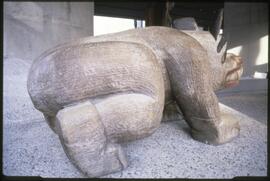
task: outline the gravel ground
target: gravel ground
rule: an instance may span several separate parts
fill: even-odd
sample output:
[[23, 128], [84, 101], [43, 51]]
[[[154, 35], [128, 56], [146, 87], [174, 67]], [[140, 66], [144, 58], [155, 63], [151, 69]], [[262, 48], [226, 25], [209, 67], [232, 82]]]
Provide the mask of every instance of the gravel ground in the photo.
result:
[[[124, 144], [123, 147], [129, 161], [129, 165], [127, 169], [121, 172], [104, 176], [111, 178], [231, 178], [237, 176], [266, 176], [267, 172], [267, 111], [266, 94], [247, 94], [243, 95], [224, 95], [219, 97], [221, 104], [221, 111], [225, 114], [230, 114], [240, 121], [241, 131], [239, 136], [231, 142], [220, 146], [213, 146], [204, 144], [194, 140], [190, 137], [188, 125], [182, 120], [177, 120], [170, 122], [162, 123], [159, 129], [152, 135], [144, 139]], [[41, 113], [34, 109], [26, 90], [26, 79], [28, 70], [30, 65], [19, 59], [10, 58], [4, 60], [4, 104], [3, 141], [3, 174], [10, 176], [30, 176], [53, 177], [84, 177], [70, 162], [64, 153], [57, 135], [53, 133], [45, 122]]]

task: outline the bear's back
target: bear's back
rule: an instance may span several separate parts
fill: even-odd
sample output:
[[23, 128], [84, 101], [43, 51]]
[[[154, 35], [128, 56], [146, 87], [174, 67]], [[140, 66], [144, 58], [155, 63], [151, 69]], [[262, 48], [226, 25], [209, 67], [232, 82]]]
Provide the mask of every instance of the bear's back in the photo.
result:
[[164, 88], [164, 84], [160, 67], [156, 60], [156, 57], [150, 49], [143, 45], [135, 43], [121, 42], [112, 41], [108, 42], [88, 43], [72, 46], [67, 45], [48, 52], [43, 55], [34, 62], [29, 72], [27, 85], [29, 93], [33, 103], [38, 110], [49, 115], [55, 115], [59, 110], [68, 105], [106, 95], [124, 92], [135, 92], [145, 94], [151, 96], [158, 96], [163, 100]]

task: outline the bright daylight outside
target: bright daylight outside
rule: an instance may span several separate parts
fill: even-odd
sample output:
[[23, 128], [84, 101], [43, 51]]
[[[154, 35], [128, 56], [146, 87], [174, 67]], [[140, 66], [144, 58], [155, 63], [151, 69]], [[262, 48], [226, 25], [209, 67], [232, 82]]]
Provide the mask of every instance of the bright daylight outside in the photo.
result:
[[[135, 21], [134, 19], [120, 18], [111, 17], [101, 16], [94, 16], [94, 36], [105, 34], [118, 32], [130, 29], [134, 29], [135, 27]], [[137, 20], [137, 27], [144, 27], [145, 25], [145, 21]]]

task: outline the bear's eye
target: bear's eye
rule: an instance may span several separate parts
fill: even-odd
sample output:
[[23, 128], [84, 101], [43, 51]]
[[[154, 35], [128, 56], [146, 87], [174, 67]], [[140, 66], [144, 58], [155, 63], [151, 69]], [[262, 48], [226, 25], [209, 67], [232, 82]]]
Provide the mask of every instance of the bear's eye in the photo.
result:
[[222, 55], [221, 62], [222, 64], [225, 63], [226, 57], [226, 52]]

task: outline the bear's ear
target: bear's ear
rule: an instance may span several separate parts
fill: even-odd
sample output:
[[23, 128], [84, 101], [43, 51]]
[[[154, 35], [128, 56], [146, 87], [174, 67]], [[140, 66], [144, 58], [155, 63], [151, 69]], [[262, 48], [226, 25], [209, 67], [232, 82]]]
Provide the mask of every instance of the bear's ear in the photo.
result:
[[217, 46], [217, 53], [219, 53], [224, 54], [222, 53], [226, 52], [227, 46], [227, 42], [225, 36], [220, 36], [219, 41], [218, 40], [216, 44]]

